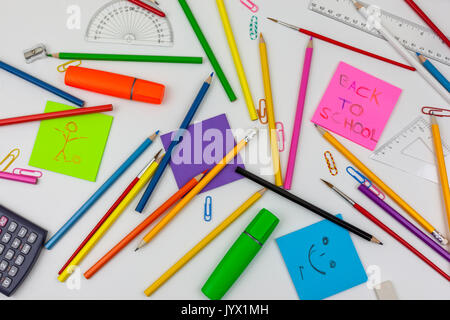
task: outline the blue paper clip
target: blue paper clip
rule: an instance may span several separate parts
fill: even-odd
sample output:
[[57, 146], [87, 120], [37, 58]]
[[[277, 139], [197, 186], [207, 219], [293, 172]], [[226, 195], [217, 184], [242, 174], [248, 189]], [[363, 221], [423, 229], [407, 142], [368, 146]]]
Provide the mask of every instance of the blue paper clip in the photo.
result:
[[[368, 188], [376, 195], [381, 199], [383, 200], [385, 199], [385, 195], [368, 179], [361, 173], [352, 167], [350, 166], [346, 168], [347, 173], [355, 179], [358, 183], [363, 184]], [[354, 171], [354, 174], [351, 172], [350, 171]]]
[[212, 217], [212, 198], [211, 196], [207, 196], [205, 199], [204, 210], [204, 220], [207, 222], [211, 221]]

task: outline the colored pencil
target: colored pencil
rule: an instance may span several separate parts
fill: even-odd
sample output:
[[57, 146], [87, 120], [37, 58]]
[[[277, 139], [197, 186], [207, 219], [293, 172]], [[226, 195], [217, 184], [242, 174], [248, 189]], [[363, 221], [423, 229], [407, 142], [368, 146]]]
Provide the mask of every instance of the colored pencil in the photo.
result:
[[[58, 273], [61, 274], [66, 268], [69, 264], [78, 254], [81, 250], [97, 231], [114, 211], [125, 198], [134, 187], [141, 178], [147, 169], [154, 161], [155, 157], [152, 158], [152, 159], [136, 177], [132, 181], [126, 188], [123, 192], [106, 213], [88, 235], [82, 242]], [[162, 149], [157, 153], [156, 157], [158, 157], [160, 152], [162, 152]]]
[[113, 107], [110, 103], [109, 105], [98, 106], [92, 107], [88, 107], [76, 109], [55, 112], [43, 113], [39, 114], [16, 117], [4, 119], [0, 119], [0, 126], [16, 124], [37, 121], [44, 120], [60, 118], [64, 117], [77, 116], [95, 113], [105, 112], [113, 110]]
[[405, 1], [422, 19], [442, 40], [446, 45], [450, 47], [450, 41], [447, 37], [433, 22], [413, 0], [405, 0]]
[[408, 70], [415, 71], [416, 68], [401, 63], [384, 57], [364, 50], [358, 48], [347, 44], [333, 39], [311, 31], [306, 29], [300, 28], [295, 26], [278, 20], [273, 18], [267, 18], [270, 20], [277, 23], [289, 28], [293, 29], [299, 32], [321, 40], [340, 47], [344, 48], [348, 50], [356, 52], [376, 59]]
[[417, 237], [440, 255], [445, 259], [450, 262], [450, 253], [444, 248], [429, 237], [418, 228], [415, 225], [405, 218], [393, 208], [384, 201], [378, 197], [375, 193], [365, 186], [362, 183], [358, 190], [371, 200], [393, 218], [407, 229]]
[[[422, 260], [446, 279], [449, 281], [450, 277], [442, 270], [412, 246], [405, 240], [396, 233], [382, 222], [374, 216], [368, 211], [345, 194], [337, 188], [330, 183], [322, 180], [327, 186], [337, 193], [348, 202], [359, 212], [374, 223], [404, 246]], [[361, 188], [367, 189], [367, 192], [372, 193], [367, 187], [361, 184], [360, 187]], [[374, 197], [378, 197], [375, 194]]]
[[119, 205], [117, 207], [100, 227], [88, 241], [85, 245], [72, 260], [60, 275], [57, 279], [61, 282], [65, 282], [73, 271], [73, 267], [79, 266], [82, 261], [114, 223], [133, 200], [140, 191], [148, 182], [151, 178], [156, 170], [162, 157], [162, 156], [157, 157], [155, 154], [155, 156], [150, 164], [144, 171], [140, 179]]
[[151, 12], [161, 17], [165, 17], [166, 16], [165, 13], [160, 10], [149, 5], [141, 1], [137, 0], [127, 0], [130, 2]]
[[236, 42], [231, 25], [229, 19], [225, 5], [224, 0], [216, 0], [217, 7], [220, 15], [224, 30], [228, 43], [235, 67], [240, 83], [251, 120], [254, 121], [258, 119], [258, 117], [249, 86], [243, 65], [240, 56]]
[[431, 119], [433, 140], [438, 168], [443, 196], [444, 207], [446, 212], [448, 225], [450, 231], [450, 190], [449, 183], [445, 161], [444, 153], [443, 150], [441, 136], [439, 126], [436, 117], [433, 115], [431, 115]]
[[144, 141], [128, 158], [97, 190], [74, 214], [45, 244], [45, 248], [50, 249], [62, 238], [91, 207], [122, 175], [142, 154], [149, 147], [159, 134], [159, 130], [149, 137], [144, 140]]
[[266, 190], [265, 187], [254, 194], [224, 220], [214, 229], [205, 237], [199, 242], [171, 267], [160, 277], [143, 292], [148, 296], [152, 295], [156, 290], [157, 290], [167, 281], [185, 265], [192, 259], [210, 243], [225, 230], [254, 204], [262, 197]]
[[144, 62], [172, 63], [203, 64], [203, 57], [175, 56], [167, 56], [145, 55], [114, 54], [94, 53], [71, 53], [61, 52], [47, 55], [58, 59], [75, 60], [92, 60], [115, 61]]
[[178, 0], [178, 1], [192, 28], [202, 47], [210, 62], [226, 93], [228, 97], [231, 102], [235, 101], [237, 98], [226, 76], [215, 55], [205, 36], [198, 23], [189, 6], [185, 0]]
[[14, 174], [15, 173], [4, 172], [0, 171], [0, 179], [8, 180], [25, 183], [32, 184], [37, 184], [38, 180], [38, 179], [39, 178], [26, 175]]
[[136, 249], [137, 250], [143, 247], [147, 244], [170, 222], [192, 199], [208, 185], [208, 183], [216, 177], [225, 167], [228, 163], [234, 159], [237, 155], [257, 133], [256, 129], [252, 129], [249, 134], [234, 147], [221, 161], [217, 163], [215, 167], [209, 171], [207, 175], [182, 199], [173, 207], [171, 211], [164, 216], [160, 222], [147, 233], [143, 239], [139, 244]]
[[0, 68], [33, 84], [64, 99], [80, 107], [83, 107], [85, 103], [84, 101], [78, 98], [39, 79], [4, 62], [0, 60]]
[[426, 59], [424, 56], [419, 53], [416, 53], [419, 59], [419, 60], [422, 64], [428, 71], [446, 90], [450, 92], [450, 83], [442, 73], [432, 64], [430, 60]]
[[235, 171], [239, 174], [252, 181], [274, 192], [288, 200], [289, 200], [322, 217], [351, 232], [368, 241], [373, 242], [379, 244], [383, 244], [373, 236], [351, 224], [320, 208], [281, 188], [244, 169], [238, 166]]
[[[395, 37], [389, 29], [381, 22], [378, 24], [374, 24], [374, 27], [388, 42], [399, 54], [413, 66], [415, 67], [417, 71], [422, 77], [434, 90], [442, 96], [446, 102], [450, 104], [450, 93], [446, 91], [432, 75], [426, 70], [422, 64], [418, 62], [416, 58], [407, 51]], [[369, 14], [366, 8], [362, 4], [355, 0], [352, 0], [356, 9], [361, 15], [363, 17], [367, 19], [369, 18]]]
[[308, 43], [305, 54], [301, 81], [297, 104], [297, 106], [294, 124], [291, 140], [288, 163], [285, 178], [284, 187], [287, 191], [291, 189], [297, 154], [299, 138], [301, 130], [302, 121], [305, 102], [310, 72], [313, 53], [314, 50], [313, 45], [313, 38], [311, 37]]
[[277, 135], [272, 91], [271, 86], [270, 71], [266, 43], [264, 38], [262, 34], [260, 34], [259, 48], [260, 52], [261, 60], [261, 64], [266, 103], [269, 132], [271, 151], [273, 166], [275, 181], [275, 185], [279, 186], [283, 185], [281, 169], [281, 165], [280, 158]]
[[178, 131], [172, 140], [169, 146], [166, 151], [166, 154], [162, 161], [151, 182], [147, 187], [138, 204], [135, 211], [142, 213], [158, 183], [171, 159], [171, 156], [174, 149], [181, 141], [183, 135], [187, 129], [210, 87], [212, 79], [213, 72], [204, 82], [186, 115]]
[[135, 228], [100, 259], [90, 268], [84, 273], [85, 278], [89, 279], [94, 275], [101, 269], [114, 257], [142, 232], [158, 218], [163, 214], [173, 205], [184, 196], [193, 188], [196, 186], [203, 177], [207, 171], [200, 174], [193, 178], [167, 200], [157, 209], [151, 214], [141, 223]]
[[337, 150], [360, 170], [362, 174], [366, 176], [372, 183], [376, 185], [388, 196], [393, 200], [415, 220], [437, 240], [441, 243], [446, 244], [448, 243], [447, 239], [439, 232], [426, 220], [405, 201], [398, 195], [377, 176], [335, 138], [328, 132], [319, 126], [315, 125], [320, 134]]

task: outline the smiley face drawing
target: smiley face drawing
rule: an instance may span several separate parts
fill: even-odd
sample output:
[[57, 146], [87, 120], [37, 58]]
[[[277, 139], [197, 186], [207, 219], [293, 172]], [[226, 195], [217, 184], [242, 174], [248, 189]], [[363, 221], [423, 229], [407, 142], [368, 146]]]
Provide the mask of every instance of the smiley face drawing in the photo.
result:
[[[329, 272], [336, 267], [336, 261], [331, 258], [327, 255], [326, 248], [329, 244], [330, 240], [327, 236], [323, 236], [321, 240], [321, 245], [312, 244], [309, 249], [308, 254], [308, 262], [312, 269], [320, 274], [325, 275]], [[302, 280], [304, 279], [303, 272], [304, 266], [299, 266], [300, 271]]]

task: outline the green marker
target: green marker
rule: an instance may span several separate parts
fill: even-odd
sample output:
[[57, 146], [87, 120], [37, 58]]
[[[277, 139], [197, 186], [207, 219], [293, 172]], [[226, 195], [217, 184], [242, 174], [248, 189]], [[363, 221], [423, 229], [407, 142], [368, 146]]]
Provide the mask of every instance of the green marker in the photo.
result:
[[256, 255], [260, 250], [266, 241], [272, 233], [279, 222], [278, 218], [266, 209], [262, 209], [256, 216], [229, 250], [213, 272], [201, 290], [209, 299], [216, 300], [220, 300], [240, 276]]

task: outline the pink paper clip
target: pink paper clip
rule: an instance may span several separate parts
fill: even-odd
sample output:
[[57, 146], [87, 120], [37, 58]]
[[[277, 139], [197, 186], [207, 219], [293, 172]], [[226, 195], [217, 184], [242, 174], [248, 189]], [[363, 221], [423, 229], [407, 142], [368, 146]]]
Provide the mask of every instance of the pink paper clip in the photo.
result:
[[369, 187], [370, 190], [382, 200], [385, 200], [386, 197], [385, 196], [381, 191], [381, 190], [377, 189], [379, 188], [377, 187], [373, 184]]
[[445, 109], [434, 107], [423, 107], [422, 109], [422, 113], [426, 115], [433, 115], [437, 117], [450, 117], [450, 111], [449, 109]]
[[279, 152], [283, 152], [285, 149], [285, 135], [284, 126], [282, 122], [276, 122], [277, 136], [278, 144], [279, 148]]
[[251, 12], [256, 13], [258, 10], [259, 9], [258, 6], [251, 1], [249, 0], [240, 0], [240, 2], [248, 8]]
[[20, 175], [28, 176], [33, 177], [40, 178], [44, 175], [43, 174], [41, 171], [35, 170], [31, 170], [20, 168], [16, 168], [14, 169], [13, 170], [13, 174]]
[[[268, 122], [266, 107], [266, 103], [265, 99], [260, 99], [259, 102], [259, 107], [257, 111], [258, 116], [261, 124], [267, 124]], [[261, 103], [264, 102], [264, 105]]]

